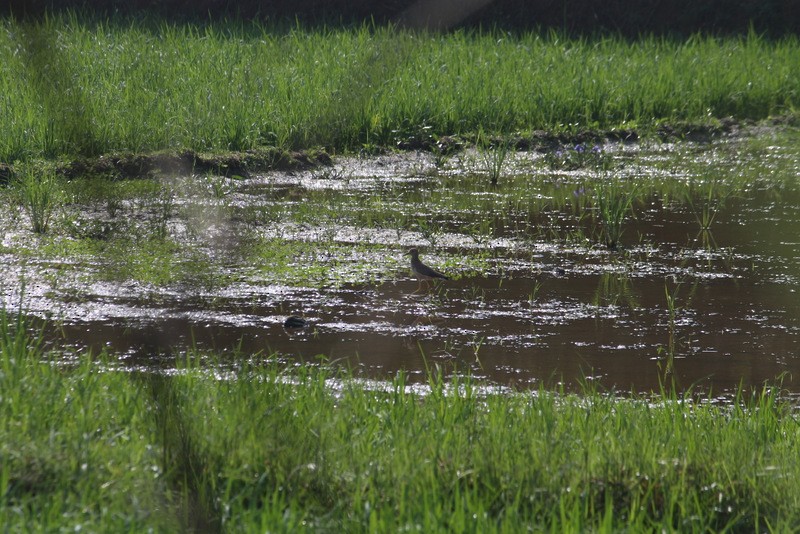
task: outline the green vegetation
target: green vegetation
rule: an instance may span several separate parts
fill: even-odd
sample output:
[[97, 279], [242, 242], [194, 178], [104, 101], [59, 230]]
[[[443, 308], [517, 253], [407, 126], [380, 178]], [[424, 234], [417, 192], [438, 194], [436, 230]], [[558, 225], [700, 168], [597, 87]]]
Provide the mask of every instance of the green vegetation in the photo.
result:
[[482, 157], [492, 185], [497, 185], [499, 177], [502, 175], [505, 162], [508, 156], [510, 149], [507, 142], [502, 141], [494, 143], [494, 146], [486, 140], [481, 130], [478, 137], [478, 144], [480, 148]]
[[46, 233], [51, 221], [62, 200], [61, 187], [58, 179], [52, 170], [44, 171], [37, 171], [29, 168], [23, 170], [16, 179], [15, 184], [16, 200], [28, 217], [33, 231], [38, 234]]
[[5, 18], [0, 24], [0, 161], [170, 149], [233, 151], [269, 146], [292, 149], [322, 146], [348, 150], [410, 142], [425, 143], [455, 133], [472, 139], [479, 132], [508, 135], [543, 130], [566, 132], [588, 129], [645, 129], [664, 123], [713, 125], [720, 118], [753, 119], [795, 112], [800, 86], [797, 38], [770, 41], [753, 34], [737, 38], [693, 37], [682, 42], [653, 37], [630, 41], [619, 38], [567, 39], [555, 34], [514, 36], [493, 32], [458, 32], [445, 35], [419, 34], [384, 28], [292, 30], [242, 23], [175, 24], [139, 19], [96, 20], [80, 15], [59, 14], [31, 23]]
[[601, 241], [610, 249], [616, 248], [624, 231], [624, 224], [627, 218], [631, 215], [634, 201], [637, 197], [637, 184], [622, 184], [618, 178], [603, 177], [595, 181], [592, 196], [592, 201], [601, 236]]
[[[130, 19], [99, 21], [72, 14], [31, 22], [3, 19], [0, 29], [0, 161], [13, 163], [15, 176], [0, 193], [3, 247], [31, 269], [60, 298], [96, 279], [203, 290], [235, 284], [329, 286], [378, 283], [400, 270], [401, 248], [418, 241], [437, 249], [436, 264], [459, 278], [478, 277], [497, 267], [491, 255], [516, 255], [527, 268], [541, 241], [570, 242], [573, 259], [597, 246], [621, 249], [607, 260], [622, 264], [638, 253], [620, 240], [638, 211], [693, 214], [705, 249], [715, 248], [711, 232], [742, 191], [797, 159], [773, 160], [758, 140], [702, 147], [688, 155], [562, 144], [584, 130], [654, 131], [660, 127], [714, 127], [729, 116], [744, 120], [796, 114], [800, 84], [797, 39], [730, 38], [569, 40], [556, 35], [482, 33], [418, 34], [384, 28], [289, 30], [253, 25], [177, 25]], [[375, 387], [338, 368], [282, 364], [266, 354], [239, 354], [223, 362], [190, 349], [172, 374], [123, 372], [109, 355], [49, 353], [20, 313], [0, 312], [0, 522], [7, 530], [166, 531], [551, 531], [785, 531], [800, 522], [800, 475], [798, 418], [776, 389], [741, 393], [726, 407], [667, 388], [656, 398], [618, 398], [587, 387], [582, 391], [495, 392], [472, 378], [430, 369], [425, 387], [411, 388], [403, 373]], [[432, 148], [432, 158], [398, 179], [351, 182], [347, 170], [329, 166], [289, 183], [244, 179], [247, 157], [283, 159], [289, 150], [317, 147], [371, 153], [397, 146]], [[51, 168], [79, 156], [125, 153], [115, 165], [141, 166], [136, 153], [160, 151], [236, 151], [225, 161], [184, 157], [179, 172], [156, 174], [159, 180], [119, 181], [83, 176], [69, 181]], [[637, 305], [631, 276], [617, 271], [601, 273], [594, 306]], [[680, 343], [678, 286], [665, 285], [664, 377], [669, 378]], [[562, 147], [544, 156], [514, 153], [514, 143], [540, 129], [561, 135]], [[762, 195], [796, 194], [796, 167], [778, 179]], [[471, 140], [478, 150], [459, 151], [447, 135]], [[525, 298], [534, 303], [542, 283], [537, 278]], [[475, 334], [475, 357], [484, 340]], [[23, 216], [30, 231], [14, 224]]]
[[[89, 278], [120, 282], [128, 280], [156, 286], [195, 285], [206, 290], [235, 283], [330, 287], [353, 283], [380, 283], [407, 269], [400, 249], [409, 241], [441, 249], [439, 264], [462, 278], [492, 269], [488, 258], [503, 253], [488, 246], [500, 236], [520, 248], [546, 241], [588, 249], [598, 245], [624, 252], [644, 238], [639, 220], [652, 205], [662, 205], [666, 214], [687, 213], [698, 226], [686, 239], [702, 240], [703, 250], [717, 249], [713, 234], [717, 219], [751, 188], [762, 189], [770, 201], [795, 189], [791, 150], [784, 156], [771, 155], [758, 140], [741, 139], [734, 144], [719, 143], [692, 150], [688, 158], [683, 153], [661, 148], [632, 150], [611, 145], [589, 148], [582, 144], [560, 149], [543, 156], [507, 151], [501, 146], [463, 151], [437, 166], [435, 156], [410, 158], [396, 181], [358, 177], [356, 166], [338, 165], [307, 171], [301, 180], [286, 184], [198, 174], [149, 180], [117, 180], [94, 177], [69, 180], [30, 164], [21, 165], [24, 179], [16, 179], [0, 192], [0, 203], [8, 208], [0, 218], [7, 234], [6, 247], [23, 257], [80, 265]], [[46, 235], [30, 235], [28, 223], [35, 210], [18, 201], [42, 183], [48, 184], [47, 227]], [[501, 180], [487, 195], [486, 169], [494, 157]], [[778, 134], [777, 143], [793, 147], [798, 135], [791, 130]]]
[[287, 367], [252, 354], [208, 371], [202, 354], [191, 354], [179, 364], [180, 372], [168, 375], [118, 372], [106, 358], [80, 354], [68, 365], [26, 333], [30, 326], [21, 316], [1, 313], [0, 328], [0, 522], [9, 530], [168, 531], [184, 528], [238, 532], [289, 531], [398, 531], [408, 529], [430, 532], [610, 531], [787, 531], [800, 522], [800, 463], [796, 453], [800, 440], [796, 415], [773, 388], [737, 397], [731, 406], [720, 406], [665, 392], [660, 400], [614, 398], [588, 388], [579, 396], [563, 392], [493, 393], [468, 377], [445, 383], [433, 368], [426, 388], [410, 388], [403, 374], [374, 390], [345, 372], [311, 366]]

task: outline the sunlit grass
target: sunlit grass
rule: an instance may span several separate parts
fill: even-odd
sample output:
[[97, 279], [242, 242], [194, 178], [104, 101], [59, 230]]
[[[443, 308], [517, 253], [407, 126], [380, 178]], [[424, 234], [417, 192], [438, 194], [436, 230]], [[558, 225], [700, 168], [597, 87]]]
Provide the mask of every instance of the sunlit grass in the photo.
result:
[[162, 149], [241, 150], [268, 145], [292, 149], [323, 145], [343, 150], [394, 144], [407, 139], [437, 139], [444, 135], [507, 134], [537, 130], [572, 131], [587, 128], [649, 128], [662, 122], [711, 124], [724, 117], [761, 119], [771, 114], [794, 113], [800, 88], [800, 66], [796, 60], [798, 44], [795, 38], [772, 41], [754, 35], [722, 39], [698, 36], [682, 41], [648, 37], [635, 41], [612, 38], [574, 40], [553, 34], [512, 36], [493, 32], [459, 32], [443, 35], [416, 34], [384, 28], [288, 30], [248, 23], [171, 24], [154, 20], [95, 20], [79, 15], [54, 15], [39, 23], [0, 20], [0, 124], [0, 160]]
[[622, 184], [616, 177], [602, 176], [593, 182], [592, 199], [594, 211], [594, 216], [597, 221], [602, 242], [610, 249], [615, 249], [619, 243], [624, 231], [624, 224], [627, 218], [632, 214], [633, 204], [637, 199], [637, 184]]
[[146, 423], [151, 418], [154, 407], [124, 374], [104, 373], [88, 355], [83, 355], [75, 367], [65, 368], [42, 349], [28, 331], [33, 326], [20, 315], [11, 315], [2, 310], [0, 314], [0, 389], [3, 395], [0, 407], [0, 522], [10, 531], [52, 531], [66, 528], [93, 531], [141, 531], [151, 527], [159, 530], [175, 528], [178, 524], [171, 509], [173, 498], [165, 489], [154, 428]]
[[77, 354], [73, 364], [59, 364], [28, 334], [29, 322], [3, 312], [0, 323], [0, 459], [0, 520], [7, 529], [125, 531], [221, 528], [226, 531], [330, 530], [518, 531], [534, 525], [543, 531], [658, 531], [784, 530], [798, 523], [800, 466], [796, 453], [800, 436], [794, 411], [774, 389], [740, 393], [729, 406], [719, 406], [666, 391], [652, 398], [615, 398], [588, 387], [579, 395], [543, 390], [534, 393], [492, 392], [470, 377], [446, 380], [433, 368], [426, 384], [411, 389], [404, 374], [374, 388], [345, 372], [317, 366], [285, 366], [256, 355], [242, 354], [207, 368], [209, 354], [190, 354], [171, 376], [114, 371], [110, 359]]
[[19, 203], [29, 220], [31, 228], [37, 235], [46, 233], [57, 210], [63, 202], [63, 187], [59, 179], [52, 170], [23, 168], [12, 185], [13, 190], [10, 196], [11, 200]]

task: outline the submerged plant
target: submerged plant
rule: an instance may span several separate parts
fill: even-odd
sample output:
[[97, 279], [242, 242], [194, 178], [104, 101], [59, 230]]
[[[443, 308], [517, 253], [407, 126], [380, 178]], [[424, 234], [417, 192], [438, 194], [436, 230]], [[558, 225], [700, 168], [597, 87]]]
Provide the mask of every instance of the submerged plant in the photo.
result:
[[593, 296], [593, 304], [599, 308], [602, 306], [610, 306], [614, 307], [624, 305], [632, 309], [638, 308], [638, 301], [637, 296], [633, 289], [631, 277], [628, 273], [608, 272], [603, 272], [600, 276], [599, 282]]
[[33, 231], [40, 234], [46, 233], [53, 215], [62, 201], [63, 194], [57, 178], [52, 170], [38, 171], [31, 169], [24, 169], [17, 179], [16, 185], [20, 204], [30, 219]]

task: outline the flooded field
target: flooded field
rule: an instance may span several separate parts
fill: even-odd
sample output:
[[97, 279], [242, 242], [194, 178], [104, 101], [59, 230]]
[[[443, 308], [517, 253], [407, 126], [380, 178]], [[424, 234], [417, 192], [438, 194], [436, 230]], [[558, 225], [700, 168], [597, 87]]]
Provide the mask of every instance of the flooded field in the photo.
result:
[[[800, 270], [800, 137], [794, 131], [765, 131], [702, 143], [577, 145], [534, 152], [508, 152], [497, 146], [454, 153], [406, 153], [334, 159], [333, 166], [301, 171], [230, 177], [195, 175], [99, 184], [80, 180], [68, 184], [47, 233], [33, 234], [27, 211], [13, 203], [2, 218], [2, 295], [6, 308], [47, 319], [46, 338], [69, 359], [79, 350], [110, 351], [124, 367], [169, 369], [191, 349], [218, 356], [218, 364], [241, 353], [256, 360], [333, 361], [378, 380], [404, 369], [414, 381], [436, 365], [450, 373], [469, 373], [496, 383], [523, 388], [591, 380], [620, 391], [658, 389], [660, 381], [675, 380], [680, 387], [721, 392], [778, 379], [792, 392], [800, 391], [800, 304], [796, 292]], [[422, 283], [411, 273], [408, 249], [418, 247], [422, 261], [452, 278]], [[289, 316], [303, 317], [305, 327], [284, 327]]]

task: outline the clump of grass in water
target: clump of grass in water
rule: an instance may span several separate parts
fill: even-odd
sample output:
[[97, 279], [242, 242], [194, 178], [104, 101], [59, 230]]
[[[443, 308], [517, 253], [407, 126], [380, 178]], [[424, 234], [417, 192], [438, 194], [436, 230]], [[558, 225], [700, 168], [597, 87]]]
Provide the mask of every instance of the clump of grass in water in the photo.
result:
[[508, 141], [497, 141], [493, 142], [486, 138], [485, 134], [481, 131], [478, 136], [478, 146], [492, 185], [497, 184], [510, 150], [510, 146]]
[[680, 309], [677, 304], [678, 294], [680, 287], [680, 283], [676, 284], [671, 292], [665, 279], [665, 294], [668, 316], [668, 339], [666, 348], [660, 347], [659, 352], [665, 351], [667, 360], [664, 370], [665, 376], [673, 372], [674, 368], [674, 361], [677, 341], [676, 334], [676, 324], [677, 314]]
[[24, 168], [16, 180], [16, 192], [20, 203], [30, 220], [32, 229], [35, 233], [42, 234], [47, 232], [52, 218], [57, 208], [61, 205], [63, 194], [58, 180], [53, 170], [38, 170], [31, 168]]
[[175, 193], [170, 187], [164, 187], [156, 199], [154, 204], [155, 212], [155, 216], [152, 222], [154, 235], [160, 239], [166, 239], [169, 234], [169, 222], [174, 213], [175, 203]]
[[617, 248], [620, 239], [624, 231], [625, 218], [633, 212], [633, 202], [637, 192], [637, 186], [633, 184], [622, 184], [618, 178], [599, 178], [595, 183], [591, 193], [595, 216], [599, 223], [600, 227], [601, 238], [607, 247], [612, 250]]
[[727, 200], [733, 193], [730, 188], [725, 188], [719, 179], [713, 178], [705, 181], [693, 181], [688, 188], [683, 191], [684, 200], [692, 212], [700, 228], [697, 238], [701, 240], [704, 249], [710, 250], [717, 248], [710, 228], [720, 212], [724, 207]]

